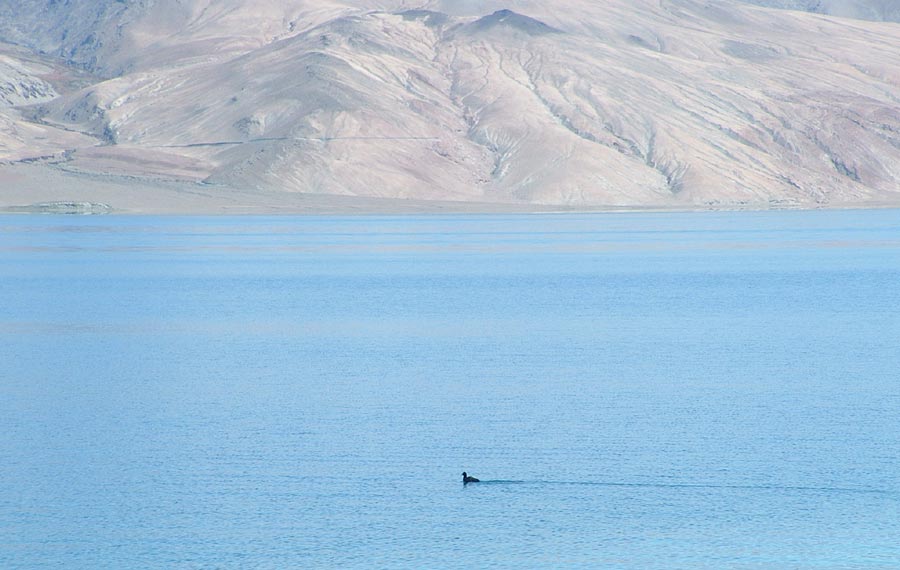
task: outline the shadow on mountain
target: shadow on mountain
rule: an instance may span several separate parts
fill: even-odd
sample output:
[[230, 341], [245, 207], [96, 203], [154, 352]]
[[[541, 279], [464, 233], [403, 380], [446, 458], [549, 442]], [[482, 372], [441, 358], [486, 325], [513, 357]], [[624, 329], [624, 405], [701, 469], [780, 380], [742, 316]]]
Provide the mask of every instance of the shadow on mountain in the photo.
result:
[[724, 40], [722, 48], [723, 52], [731, 56], [750, 61], [763, 62], [781, 57], [781, 55], [776, 49], [766, 46], [731, 40]]
[[417, 9], [400, 12], [400, 15], [406, 20], [422, 20], [426, 26], [433, 27], [439, 27], [445, 24], [449, 21], [449, 16], [446, 14], [428, 10]]

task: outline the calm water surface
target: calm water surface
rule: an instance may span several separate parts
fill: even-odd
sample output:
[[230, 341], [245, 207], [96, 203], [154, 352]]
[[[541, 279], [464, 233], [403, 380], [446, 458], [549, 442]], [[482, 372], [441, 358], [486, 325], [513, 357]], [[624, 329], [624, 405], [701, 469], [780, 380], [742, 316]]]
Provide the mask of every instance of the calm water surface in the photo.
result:
[[[900, 212], [895, 211], [517, 216], [325, 217], [0, 217], [0, 568], [499, 568], [550, 567], [636, 569], [900, 569]], [[463, 487], [463, 469], [485, 482]]]

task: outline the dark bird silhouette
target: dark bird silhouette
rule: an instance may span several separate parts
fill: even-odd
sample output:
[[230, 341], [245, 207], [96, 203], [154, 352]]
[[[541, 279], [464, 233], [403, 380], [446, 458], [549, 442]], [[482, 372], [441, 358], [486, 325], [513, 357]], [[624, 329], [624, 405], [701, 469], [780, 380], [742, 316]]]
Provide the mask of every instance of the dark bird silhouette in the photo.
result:
[[480, 482], [480, 480], [474, 477], [468, 476], [466, 472], [463, 472], [462, 475], [464, 484]]

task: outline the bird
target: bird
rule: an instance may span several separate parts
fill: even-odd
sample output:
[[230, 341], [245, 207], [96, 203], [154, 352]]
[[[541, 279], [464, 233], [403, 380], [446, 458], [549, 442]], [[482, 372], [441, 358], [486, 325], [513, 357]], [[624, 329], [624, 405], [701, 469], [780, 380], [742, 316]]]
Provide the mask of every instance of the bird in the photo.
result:
[[467, 472], [463, 472], [462, 475], [464, 484], [480, 482], [480, 480], [474, 477], [468, 476]]

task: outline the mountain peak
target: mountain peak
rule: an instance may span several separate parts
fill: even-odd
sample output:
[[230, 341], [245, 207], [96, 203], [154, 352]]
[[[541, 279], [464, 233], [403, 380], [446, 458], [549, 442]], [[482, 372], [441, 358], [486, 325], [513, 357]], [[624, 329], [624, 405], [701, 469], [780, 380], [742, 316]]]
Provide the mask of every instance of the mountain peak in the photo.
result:
[[535, 36], [558, 33], [562, 33], [562, 31], [536, 19], [513, 11], [508, 9], [501, 9], [479, 19], [469, 25], [467, 30], [473, 33], [479, 33], [501, 28], [511, 29], [528, 35]]

